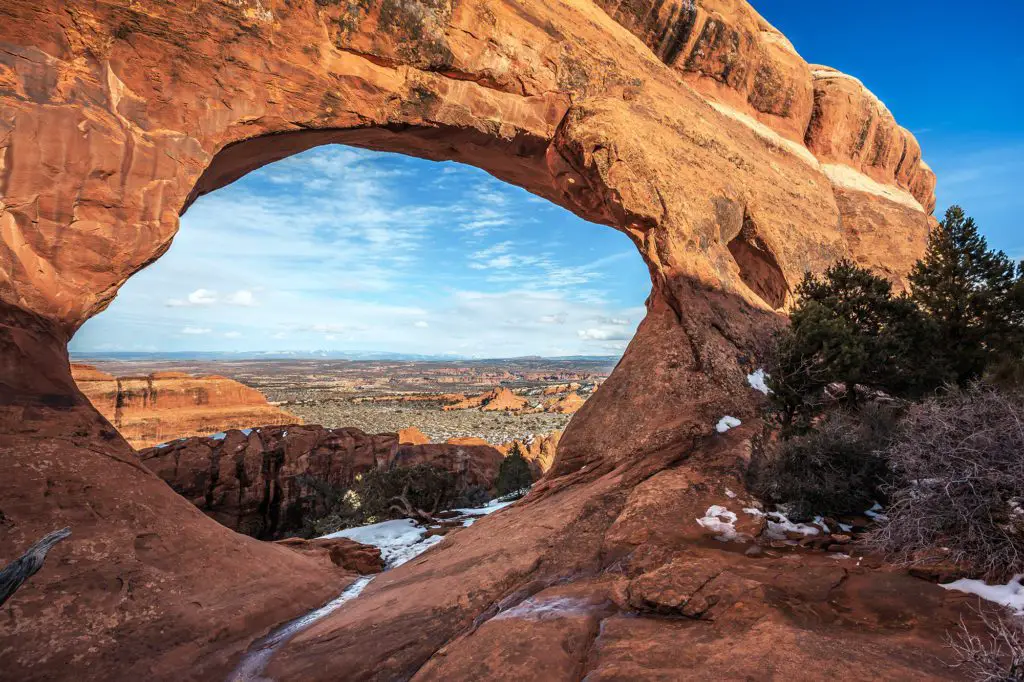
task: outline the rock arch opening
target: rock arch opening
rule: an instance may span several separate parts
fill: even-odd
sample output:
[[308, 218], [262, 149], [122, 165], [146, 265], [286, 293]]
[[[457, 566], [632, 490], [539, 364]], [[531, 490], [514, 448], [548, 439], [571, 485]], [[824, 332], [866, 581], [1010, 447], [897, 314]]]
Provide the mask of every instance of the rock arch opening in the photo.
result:
[[790, 289], [784, 274], [772, 249], [758, 233], [757, 226], [748, 214], [744, 214], [742, 226], [738, 234], [728, 242], [728, 249], [739, 268], [742, 282], [772, 309], [780, 309], [785, 305]]
[[[71, 345], [76, 358], [110, 374], [132, 373], [148, 377], [144, 396], [125, 390], [143, 381], [106, 377], [78, 369], [81, 388], [102, 413], [110, 401], [119, 406], [111, 419], [155, 473], [212, 517], [234, 529], [266, 540], [303, 528], [305, 501], [317, 488], [295, 478], [301, 462], [328, 462], [299, 475], [344, 487], [364, 468], [438, 462], [475, 486], [492, 487], [494, 462], [467, 464], [465, 451], [403, 450], [402, 433], [413, 428], [433, 444], [505, 450], [518, 440], [540, 473], [552, 465], [558, 435], [613, 368], [645, 312], [651, 277], [633, 243], [622, 233], [589, 222], [474, 167], [331, 143], [291, 154], [293, 137], [273, 137], [252, 148], [256, 157], [230, 156], [195, 194], [174, 243], [159, 261], [131, 278], [109, 309], [86, 324]], [[130, 339], [133, 345], [101, 353], [113, 338]], [[292, 429], [298, 420], [324, 429]], [[399, 432], [398, 449], [384, 436]], [[234, 378], [264, 393], [268, 403]], [[191, 375], [226, 376], [207, 382]]]

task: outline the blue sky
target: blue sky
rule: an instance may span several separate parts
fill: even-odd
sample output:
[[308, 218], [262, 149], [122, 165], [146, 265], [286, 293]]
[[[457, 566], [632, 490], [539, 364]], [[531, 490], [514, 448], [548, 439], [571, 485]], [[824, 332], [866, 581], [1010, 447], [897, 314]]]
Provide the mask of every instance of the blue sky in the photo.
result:
[[891, 110], [899, 123], [913, 132], [922, 144], [925, 159], [938, 175], [936, 215], [941, 218], [947, 206], [957, 203], [976, 219], [991, 245], [1016, 258], [1024, 258], [1024, 232], [1021, 217], [1024, 212], [1024, 59], [1021, 32], [1024, 21], [1024, 3], [1017, 0], [966, 2], [943, 0], [861, 0], [854, 2], [795, 0], [754, 0], [753, 7], [788, 37], [807, 61], [833, 67], [860, 78]]
[[478, 357], [537, 355], [618, 355], [642, 318], [651, 279], [630, 239], [611, 228], [587, 223], [570, 213], [472, 167], [334, 145], [317, 148], [257, 170], [232, 185], [199, 199], [182, 218], [181, 228], [170, 250], [155, 264], [131, 278], [107, 311], [87, 323], [73, 340], [72, 351], [152, 351], [353, 350]]
[[[199, 201], [183, 216], [181, 229], [167, 255], [129, 281], [109, 309], [86, 324], [70, 344], [73, 351], [369, 350], [482, 357], [621, 353], [640, 319], [651, 282], [630, 240], [610, 228], [589, 224], [563, 210], [471, 167], [333, 146], [315, 149], [261, 169]], [[1024, 52], [1016, 48], [1024, 18], [1024, 2], [961, 3], [915, 0], [812, 3], [808, 0], [761, 0], [753, 5], [790, 38], [805, 60], [838, 68], [862, 79], [921, 141], [926, 159], [939, 176], [937, 215], [957, 202], [979, 221], [992, 246], [1024, 259], [1024, 233], [1019, 228], [1024, 199]]]

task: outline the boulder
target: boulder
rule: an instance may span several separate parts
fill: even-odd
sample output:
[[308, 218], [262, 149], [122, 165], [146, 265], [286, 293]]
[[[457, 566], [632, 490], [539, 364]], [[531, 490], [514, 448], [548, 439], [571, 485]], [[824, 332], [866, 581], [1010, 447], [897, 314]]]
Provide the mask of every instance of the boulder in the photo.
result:
[[326, 555], [333, 564], [345, 570], [364, 575], [378, 573], [384, 570], [384, 562], [381, 556], [381, 550], [375, 546], [363, 544], [347, 538], [319, 538], [310, 540], [299, 538], [289, 538], [277, 541], [280, 545], [299, 552]]

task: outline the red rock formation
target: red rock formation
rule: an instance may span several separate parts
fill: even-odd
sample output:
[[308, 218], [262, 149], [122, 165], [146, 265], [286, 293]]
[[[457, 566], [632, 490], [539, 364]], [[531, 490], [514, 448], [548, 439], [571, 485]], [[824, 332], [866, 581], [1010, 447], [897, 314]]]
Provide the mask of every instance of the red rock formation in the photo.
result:
[[463, 486], [493, 487], [503, 455], [490, 445], [405, 444], [394, 434], [369, 435], [355, 428], [328, 429], [318, 426], [292, 425], [284, 427], [266, 427], [246, 432], [231, 429], [222, 438], [194, 437], [139, 451], [141, 461], [187, 500], [226, 527], [257, 538], [271, 538], [301, 530], [305, 520], [323, 513], [318, 495], [325, 484], [337, 490], [354, 486], [355, 477], [370, 470], [427, 464], [453, 472]]
[[585, 400], [579, 396], [576, 392], [572, 392], [559, 399], [551, 399], [545, 402], [543, 408], [545, 412], [550, 412], [566, 414], [574, 414], [584, 404]]
[[[201, 515], [134, 460], [130, 449], [73, 385], [64, 347], [77, 328], [109, 303], [126, 278], [164, 253], [191, 201], [266, 163], [324, 143], [338, 143], [469, 163], [632, 238], [652, 275], [648, 313], [613, 374], [571, 420], [545, 482], [524, 502], [454, 534], [422, 558], [374, 580], [364, 595], [289, 642], [270, 665], [274, 679], [471, 679], [517, 641], [515, 666], [585, 673], [593, 680], [640, 677], [711, 679], [723, 670], [721, 640], [730, 642], [729, 670], [739, 676], [807, 677], [941, 678], [942, 631], [956, 622], [945, 593], [899, 573], [838, 570], [820, 560], [747, 559], [684, 523], [742, 479], [730, 469], [749, 447], [742, 432], [716, 436], [712, 426], [726, 413], [756, 429], [756, 394], [746, 384], [757, 346], [803, 273], [846, 255], [898, 278], [925, 245], [934, 180], [912, 143], [877, 106], [861, 117], [869, 92], [847, 78], [816, 77], [787, 41], [742, 0], [445, 2], [264, 2], [137, 3], [130, 0], [0, 0], [0, 446], [6, 475], [0, 478], [0, 563], [55, 527], [71, 524], [74, 535], [54, 549], [45, 567], [5, 605], [0, 625], [0, 670], [12, 678], [150, 679], [221, 678], [246, 642], [329, 595], [333, 571], [295, 552], [232, 534]], [[703, 572], [708, 562], [724, 567], [703, 596], [721, 604], [706, 624], [662, 617], [658, 611], [691, 586], [669, 583], [672, 565]], [[523, 611], [491, 617], [533, 593], [540, 603], [573, 604], [523, 640]], [[840, 135], [854, 120], [867, 125], [867, 137]], [[635, 585], [642, 604], [623, 597]]]
[[398, 431], [398, 442], [403, 445], [420, 445], [429, 443], [431, 440], [416, 427], [409, 427]]
[[355, 428], [328, 429], [318, 426], [265, 427], [248, 433], [237, 430], [228, 431], [223, 438], [194, 437], [139, 451], [139, 457], [145, 466], [198, 508], [224, 526], [253, 537], [272, 538], [300, 530], [304, 519], [318, 510], [316, 481], [338, 488], [348, 488], [353, 484], [355, 476], [371, 469], [389, 467], [394, 459], [398, 444], [396, 434], [369, 435]]
[[524, 457], [537, 466], [538, 477], [547, 472], [551, 467], [555, 459], [557, 447], [561, 432], [556, 431], [545, 435], [535, 435], [529, 439], [512, 441], [494, 446], [504, 455], [508, 455], [514, 445], [518, 444]]
[[292, 550], [326, 557], [334, 564], [342, 569], [364, 575], [378, 573], [384, 569], [384, 562], [379, 548], [369, 545], [365, 545], [347, 538], [319, 538], [310, 540], [299, 538], [289, 538], [277, 541], [277, 543]]
[[467, 485], [492, 489], [495, 483], [500, 465], [504, 455], [495, 448], [487, 444], [467, 445], [435, 444], [405, 445], [399, 447], [395, 454], [392, 466], [403, 467], [426, 464], [444, 469], [455, 474]]
[[104, 417], [110, 421], [133, 447], [142, 448], [184, 437], [213, 434], [231, 429], [251, 428], [257, 426], [302, 423], [299, 418], [269, 404], [261, 392], [222, 376], [205, 376], [195, 377], [179, 372], [157, 372], [143, 377], [114, 377], [88, 365], [72, 364], [72, 375], [81, 391]]
[[453, 405], [446, 405], [442, 409], [446, 411], [478, 408], [484, 411], [520, 411], [529, 406], [529, 402], [520, 396], [515, 395], [509, 388], [497, 388], [491, 391], [467, 398]]
[[576, 391], [582, 386], [578, 383], [572, 383], [555, 385], [544, 388], [542, 395], [549, 396]]

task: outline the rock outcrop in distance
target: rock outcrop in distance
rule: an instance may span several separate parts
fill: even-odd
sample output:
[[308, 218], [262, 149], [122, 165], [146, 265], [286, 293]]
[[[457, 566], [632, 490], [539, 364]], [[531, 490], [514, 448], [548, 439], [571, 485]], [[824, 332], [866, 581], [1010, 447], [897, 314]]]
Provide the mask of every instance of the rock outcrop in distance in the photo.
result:
[[[941, 663], [943, 634], [961, 615], [944, 591], [895, 571], [840, 567], [831, 559], [749, 558], [690, 523], [727, 498], [719, 485], [743, 495], [737, 467], [757, 426], [757, 399], [744, 377], [758, 366], [758, 340], [778, 326], [801, 275], [847, 256], [902, 283], [932, 224], [935, 179], [913, 137], [861, 82], [812, 65], [744, 0], [541, 0], [362, 2], [207, 0], [192, 3], [64, 0], [0, 0], [0, 457], [0, 564], [54, 528], [71, 526], [73, 534], [7, 603], [0, 621], [0, 671], [19, 680], [54, 679], [222, 679], [252, 639], [339, 593], [338, 569], [301, 553], [234, 533], [208, 518], [138, 462], [131, 448], [75, 387], [65, 345], [85, 320], [106, 308], [126, 279], [164, 253], [192, 201], [271, 161], [329, 142], [467, 163], [630, 237], [651, 273], [647, 314], [614, 371], [565, 428], [552, 468], [527, 499], [446, 539], [418, 560], [376, 578], [361, 596], [284, 645], [271, 662], [267, 675], [277, 680], [359, 679], [520, 679], [542, 669], [550, 679], [714, 679], [724, 669], [742, 676], [924, 679], [950, 677]], [[733, 415], [747, 427], [715, 434], [721, 416]], [[695, 587], [668, 579], [699, 574], [706, 580]], [[689, 607], [694, 595], [716, 604], [707, 611]], [[714, 616], [698, 624], [687, 612]]]
[[144, 448], [175, 439], [267, 425], [279, 425], [301, 423], [299, 418], [269, 404], [261, 392], [223, 376], [193, 376], [180, 372], [157, 372], [142, 376], [113, 376], [88, 365], [74, 363], [71, 368], [73, 377], [79, 389], [98, 411], [114, 425], [122, 436], [135, 448]]
[[184, 438], [138, 452], [143, 464], [199, 509], [225, 527], [259, 539], [272, 539], [299, 532], [323, 510], [318, 507], [326, 489], [341, 491], [352, 487], [358, 475], [371, 471], [427, 464], [452, 472], [461, 487], [493, 488], [504, 453], [487, 444], [406, 444], [395, 434], [367, 434], [356, 428], [327, 429], [316, 425], [292, 425], [230, 431], [210, 437]]

